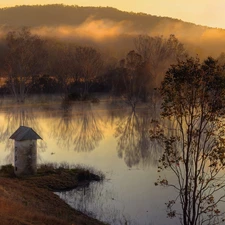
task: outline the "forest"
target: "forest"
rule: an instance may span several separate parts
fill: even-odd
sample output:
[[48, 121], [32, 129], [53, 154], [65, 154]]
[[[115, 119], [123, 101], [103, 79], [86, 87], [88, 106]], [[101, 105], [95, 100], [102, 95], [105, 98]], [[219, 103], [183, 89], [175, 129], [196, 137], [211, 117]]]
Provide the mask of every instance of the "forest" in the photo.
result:
[[[115, 58], [98, 48], [91, 45], [83, 45], [72, 40], [68, 41], [54, 38], [45, 38], [31, 32], [29, 28], [24, 27], [20, 29], [10, 31], [5, 35], [0, 49], [1, 71], [1, 85], [0, 90], [2, 95], [12, 94], [17, 102], [24, 102], [27, 95], [32, 94], [51, 94], [56, 93], [61, 95], [64, 100], [88, 100], [99, 101], [93, 97], [92, 93], [103, 93], [122, 98], [134, 108], [138, 102], [146, 102], [152, 98], [154, 92], [159, 86], [164, 77], [166, 72], [171, 65], [186, 59], [190, 54], [181, 42], [172, 33], [169, 37], [142, 35], [138, 35], [133, 39], [134, 49], [130, 49], [123, 58]], [[225, 54], [221, 53], [217, 58], [218, 63], [222, 66], [225, 62]]]
[[37, 35], [33, 35], [27, 27], [20, 30], [7, 32], [1, 51], [1, 92], [3, 95], [8, 94], [12, 94], [18, 102], [24, 102], [27, 94], [50, 93], [59, 93], [64, 99], [77, 100], [88, 100], [92, 92], [107, 93], [122, 97], [134, 107], [138, 101], [147, 101], [153, 89], [159, 85], [166, 71], [170, 64], [176, 62], [177, 58], [181, 59], [186, 57], [187, 53], [182, 44], [174, 35], [170, 35], [169, 38], [159, 37], [151, 37], [147, 35], [139, 35], [134, 40], [135, 50], [130, 50], [124, 58], [118, 60], [105, 55], [98, 49], [91, 46], [83, 45], [79, 45], [72, 41], [68, 42], [63, 42], [62, 40], [44, 39]]

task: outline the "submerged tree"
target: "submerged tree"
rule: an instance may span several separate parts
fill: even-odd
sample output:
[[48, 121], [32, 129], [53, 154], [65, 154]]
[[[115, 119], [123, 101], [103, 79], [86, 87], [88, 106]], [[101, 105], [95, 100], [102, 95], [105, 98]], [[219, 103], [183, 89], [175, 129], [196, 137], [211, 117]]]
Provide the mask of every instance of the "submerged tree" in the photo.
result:
[[149, 83], [149, 76], [146, 76], [146, 65], [143, 61], [141, 55], [140, 55], [133, 50], [127, 54], [126, 58], [120, 61], [120, 65], [115, 71], [114, 81], [113, 88], [116, 93], [122, 96], [125, 102], [131, 106], [133, 110], [135, 110], [137, 103], [141, 101], [146, 101], [147, 99], [147, 93], [149, 88], [147, 84]]
[[123, 78], [125, 89], [124, 97], [126, 100], [132, 107], [134, 110], [136, 105], [139, 100], [141, 91], [142, 89], [142, 85], [140, 85], [139, 78], [139, 70], [142, 64], [142, 57], [134, 51], [130, 51], [127, 55], [125, 60], [120, 62], [124, 65], [120, 65], [122, 66], [126, 69], [125, 70], [123, 74]]
[[[198, 58], [188, 58], [184, 61], [179, 61], [177, 65], [172, 65], [167, 72], [161, 87], [161, 92], [163, 100], [162, 107], [162, 117], [175, 121], [174, 133], [165, 135], [165, 131], [158, 134], [165, 144], [165, 149], [163, 154], [159, 161], [159, 171], [167, 169], [171, 170], [175, 176], [177, 182], [174, 183], [165, 177], [160, 177], [155, 184], [160, 185], [173, 187], [177, 191], [178, 196], [167, 203], [168, 217], [179, 217], [183, 225], [217, 224], [223, 220], [223, 213], [219, 209], [219, 204], [225, 200], [225, 177], [224, 173], [225, 163], [224, 114], [224, 104], [225, 80], [222, 69], [214, 59], [210, 58], [201, 63]], [[181, 203], [181, 211], [173, 209], [178, 201]]]

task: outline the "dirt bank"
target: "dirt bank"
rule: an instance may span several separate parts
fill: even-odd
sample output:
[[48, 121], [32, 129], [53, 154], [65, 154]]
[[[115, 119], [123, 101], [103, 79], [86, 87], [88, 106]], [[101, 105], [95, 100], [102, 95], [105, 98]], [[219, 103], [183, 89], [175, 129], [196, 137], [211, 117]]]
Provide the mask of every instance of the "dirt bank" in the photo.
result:
[[5, 225], [54, 225], [102, 225], [104, 224], [83, 214], [75, 210], [68, 205], [56, 195], [52, 192], [55, 191], [64, 190], [85, 185], [95, 180], [100, 180], [100, 177], [81, 169], [56, 169], [52, 170], [43, 168], [34, 176], [17, 178], [11, 174], [1, 174], [0, 179], [0, 224]]

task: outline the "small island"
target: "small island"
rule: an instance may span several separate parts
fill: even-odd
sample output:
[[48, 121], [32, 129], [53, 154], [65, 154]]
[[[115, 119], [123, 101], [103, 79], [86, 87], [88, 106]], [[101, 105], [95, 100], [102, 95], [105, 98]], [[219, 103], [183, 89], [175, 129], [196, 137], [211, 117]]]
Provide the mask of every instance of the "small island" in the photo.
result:
[[98, 225], [105, 224], [101, 222], [73, 209], [56, 195], [53, 192], [69, 190], [77, 187], [88, 186], [90, 182], [96, 181], [98, 182], [103, 179], [103, 175], [97, 175], [89, 170], [78, 167], [71, 168], [67, 165], [62, 166], [54, 164], [39, 165], [36, 174], [32, 176], [23, 176], [19, 177], [15, 176], [13, 165], [6, 165], [1, 167], [0, 174], [0, 200], [1, 198], [0, 210], [1, 224], [7, 225], [14, 224], [18, 225], [27, 224], [66, 225], [76, 224], [77, 225]]

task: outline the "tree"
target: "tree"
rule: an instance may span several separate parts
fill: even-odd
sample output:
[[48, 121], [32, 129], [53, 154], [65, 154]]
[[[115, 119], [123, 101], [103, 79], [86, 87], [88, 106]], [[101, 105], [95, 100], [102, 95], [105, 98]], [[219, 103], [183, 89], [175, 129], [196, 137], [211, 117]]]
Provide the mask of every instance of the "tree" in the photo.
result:
[[[173, 187], [177, 192], [178, 196], [167, 203], [168, 216], [173, 217], [180, 216], [181, 224], [186, 225], [218, 224], [222, 219], [224, 213], [219, 210], [219, 204], [224, 201], [225, 196], [224, 192], [225, 188], [225, 176], [223, 171], [225, 168], [224, 107], [225, 81], [223, 69], [219, 66], [217, 61], [210, 57], [201, 64], [199, 58], [188, 58], [183, 61], [179, 61], [176, 65], [172, 65], [167, 72], [160, 89], [163, 101], [162, 106], [162, 115], [164, 119], [169, 119], [174, 121], [174, 132], [165, 135], [165, 129], [157, 134], [164, 144], [164, 152], [159, 161], [159, 172], [169, 168], [175, 176], [177, 181], [176, 183], [172, 183], [165, 177], [160, 177], [155, 184], [160, 185]], [[174, 210], [174, 205], [180, 200], [181, 211]]]
[[75, 46], [71, 44], [54, 41], [53, 42], [52, 40], [48, 42], [49, 62], [49, 69], [48, 67], [49, 72], [56, 80], [60, 88], [61, 93], [63, 98], [65, 99], [68, 97], [70, 86], [71, 83], [74, 79], [73, 75], [76, 70], [75, 66], [77, 65], [77, 61], [75, 58], [75, 54], [76, 54], [75, 50]]
[[101, 54], [95, 49], [91, 47], [85, 47], [81, 46], [76, 48], [76, 59], [78, 64], [77, 69], [79, 71], [80, 77], [79, 75], [80, 81], [84, 84], [83, 86], [83, 90], [82, 97], [85, 98], [89, 95], [90, 88], [95, 80], [101, 75], [103, 68], [103, 60]]
[[141, 101], [142, 100], [146, 100], [147, 91], [149, 87], [145, 84], [148, 84], [148, 80], [149, 78], [146, 74], [146, 65], [143, 61], [141, 55], [140, 55], [133, 50], [127, 54], [126, 58], [121, 60], [119, 66], [115, 71], [116, 76], [114, 77], [114, 81], [117, 85], [114, 85], [114, 91], [115, 91], [121, 95], [125, 101], [127, 103], [132, 106], [133, 111], [136, 107], [137, 103]]
[[125, 61], [121, 61], [121, 66], [123, 66], [127, 69], [124, 72], [123, 77], [125, 88], [125, 97], [128, 102], [132, 107], [134, 110], [136, 105], [139, 100], [140, 94], [142, 88], [141, 85], [138, 85], [138, 79], [139, 77], [138, 70], [140, 67], [142, 63], [142, 57], [134, 51], [130, 51], [127, 55]]
[[185, 57], [186, 53], [186, 52], [182, 43], [180, 43], [178, 39], [174, 35], [170, 35], [168, 39], [167, 39], [162, 36], [157, 36], [153, 37], [146, 35], [139, 35], [134, 41], [137, 53], [141, 55], [142, 57], [144, 62], [146, 62], [149, 66], [148, 65], [149, 71], [149, 76], [151, 76], [152, 81], [151, 79], [152, 84], [154, 84], [153, 88], [157, 87], [160, 83], [164, 77], [164, 75], [166, 71], [172, 63], [176, 62], [177, 58]]
[[7, 82], [10, 89], [13, 94], [18, 102], [24, 102], [26, 95], [30, 88], [37, 78], [43, 71], [45, 67], [46, 52], [44, 48], [44, 41], [37, 36], [31, 34], [28, 28], [23, 28], [22, 30], [9, 32], [6, 37], [7, 50], [5, 60], [5, 67], [7, 78]]

